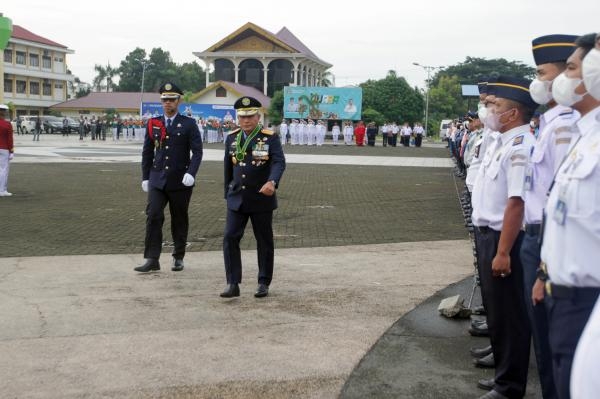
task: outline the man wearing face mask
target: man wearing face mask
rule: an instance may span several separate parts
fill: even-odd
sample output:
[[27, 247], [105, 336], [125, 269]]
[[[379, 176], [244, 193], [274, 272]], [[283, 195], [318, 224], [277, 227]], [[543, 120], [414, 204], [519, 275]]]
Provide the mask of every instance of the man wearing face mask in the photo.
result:
[[[540, 105], [548, 105], [549, 109], [540, 116], [539, 132], [526, 173], [525, 182], [525, 232], [520, 253], [523, 270], [525, 293], [525, 305], [531, 326], [538, 373], [544, 399], [557, 397], [553, 376], [551, 352], [548, 341], [548, 327], [547, 314], [543, 300], [543, 270], [538, 270], [540, 266], [540, 229], [544, 207], [547, 199], [547, 194], [554, 176], [576, 134], [574, 124], [579, 118], [579, 113], [570, 108], [557, 104], [552, 97], [551, 89], [553, 80], [566, 69], [566, 61], [575, 49], [575, 41], [578, 36], [557, 34], [538, 37], [532, 41], [532, 49], [536, 67], [536, 77], [530, 85], [531, 96]], [[540, 276], [536, 291], [532, 296], [532, 291], [538, 272]]]
[[535, 140], [529, 132], [529, 122], [537, 105], [531, 98], [529, 91], [530, 82], [524, 79], [499, 76], [495, 82], [488, 82], [488, 93], [495, 97], [487, 125], [493, 132], [475, 182], [472, 200], [473, 207], [472, 220], [476, 230], [477, 259], [481, 272], [481, 281], [484, 304], [487, 311], [487, 322], [496, 366], [493, 390], [482, 396], [482, 399], [522, 398], [526, 390], [530, 343], [530, 330], [524, 305], [523, 270], [518, 256], [523, 233], [521, 229], [524, 210], [524, 188], [525, 172], [530, 152]]
[[548, 315], [549, 329], [549, 341], [552, 354], [554, 379], [559, 398], [570, 398], [569, 385], [573, 358], [578, 341], [600, 292], [600, 269], [597, 263], [600, 256], [600, 166], [600, 101], [589, 94], [582, 80], [582, 61], [594, 47], [596, 34], [580, 36], [576, 41], [576, 51], [568, 58], [565, 72], [557, 77], [552, 84], [552, 96], [559, 105], [574, 107], [582, 116], [576, 124], [579, 136], [568, 152], [553, 181], [545, 210], [545, 224], [541, 255], [547, 270], [546, 293], [551, 300], [551, 307]]
[[[573, 398], [590, 399], [596, 398], [600, 389], [600, 381], [597, 377], [597, 371], [600, 367], [600, 345], [597, 344], [600, 340], [600, 300], [597, 300], [594, 310], [587, 323], [584, 331], [578, 343], [574, 358], [571, 379], [571, 394]], [[589, 93], [596, 99], [600, 101], [600, 33], [596, 37], [596, 47], [590, 51], [584, 59], [582, 65], [582, 71], [584, 84]], [[596, 134], [600, 131], [600, 127], [596, 127]]]

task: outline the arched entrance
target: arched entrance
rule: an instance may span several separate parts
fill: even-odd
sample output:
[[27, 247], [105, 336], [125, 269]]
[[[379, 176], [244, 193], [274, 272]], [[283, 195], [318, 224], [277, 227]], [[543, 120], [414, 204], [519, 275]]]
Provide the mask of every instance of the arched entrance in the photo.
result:
[[221, 80], [225, 81], [234, 82], [235, 80], [235, 66], [233, 62], [227, 59], [222, 58], [214, 60], [215, 80]]
[[241, 84], [254, 87], [258, 90], [262, 92], [263, 90], [263, 84], [264, 80], [263, 75], [263, 64], [259, 60], [253, 59], [246, 59], [239, 64], [239, 71], [238, 82]]
[[270, 62], [268, 66], [268, 71], [267, 80], [268, 84], [267, 91], [267, 96], [272, 97], [275, 91], [279, 90], [283, 90], [283, 86], [288, 86], [293, 80], [293, 65], [290, 61], [283, 59], [278, 59]]

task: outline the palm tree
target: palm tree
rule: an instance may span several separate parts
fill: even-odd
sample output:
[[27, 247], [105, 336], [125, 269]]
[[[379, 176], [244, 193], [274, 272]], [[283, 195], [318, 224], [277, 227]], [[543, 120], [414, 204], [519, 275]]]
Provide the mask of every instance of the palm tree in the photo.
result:
[[119, 74], [119, 68], [112, 68], [109, 62], [104, 68], [102, 65], [96, 64], [94, 68], [97, 74], [93, 81], [93, 85], [97, 91], [101, 91], [102, 87], [103, 87], [102, 82], [106, 79], [106, 92], [113, 91], [115, 85], [113, 82], [113, 77]]
[[319, 85], [324, 87], [328, 87], [332, 86], [332, 78], [333, 76], [331, 72], [329, 71], [325, 71], [321, 76], [320, 83]]

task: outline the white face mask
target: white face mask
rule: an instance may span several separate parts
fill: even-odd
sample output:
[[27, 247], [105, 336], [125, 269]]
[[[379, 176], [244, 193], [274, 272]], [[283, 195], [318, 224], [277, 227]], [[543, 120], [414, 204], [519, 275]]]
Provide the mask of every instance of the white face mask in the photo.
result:
[[600, 50], [594, 48], [589, 52], [583, 60], [582, 67], [582, 71], [583, 79], [585, 86], [587, 90], [595, 99], [600, 100]]
[[490, 112], [488, 119], [488, 122], [487, 127], [488, 127], [493, 131], [500, 131], [500, 130], [505, 124], [501, 123], [500, 118], [505, 114], [513, 110], [511, 109], [508, 110], [500, 114], [496, 114], [495, 112]]
[[585, 94], [583, 95], [575, 93], [575, 89], [581, 84], [582, 80], [577, 78], [570, 78], [565, 75], [565, 73], [562, 73], [555, 78], [552, 87], [552, 95], [557, 103], [563, 106], [569, 107], [577, 103], [582, 100]]
[[541, 105], [544, 105], [548, 103], [553, 99], [551, 89], [552, 81], [543, 81], [536, 78], [531, 83], [529, 88], [532, 99], [537, 103]]
[[478, 116], [481, 122], [485, 124], [485, 119], [487, 118], [488, 114], [488, 110], [482, 103], [481, 106], [478, 107]]

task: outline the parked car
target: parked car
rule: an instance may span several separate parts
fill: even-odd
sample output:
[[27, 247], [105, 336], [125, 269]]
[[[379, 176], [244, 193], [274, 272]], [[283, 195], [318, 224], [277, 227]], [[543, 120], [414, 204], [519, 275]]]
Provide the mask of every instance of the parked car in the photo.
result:
[[452, 122], [453, 121], [449, 119], [445, 119], [441, 121], [440, 125], [440, 129], [439, 133], [440, 139], [445, 140], [446, 134], [446, 132], [450, 129]]
[[62, 122], [62, 118], [54, 116], [46, 115], [41, 116], [43, 127], [43, 131], [47, 134], [61, 133], [63, 125]]
[[79, 122], [72, 118], [68, 117], [67, 118], [69, 125], [69, 132], [72, 133], [78, 133], [79, 131]]
[[[21, 133], [32, 133], [35, 127], [35, 122], [36, 116], [24, 115], [25, 116], [20, 116], [21, 120]], [[13, 124], [13, 128], [15, 133], [17, 133], [16, 127], [17, 123], [15, 118], [11, 123]]]

